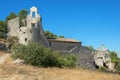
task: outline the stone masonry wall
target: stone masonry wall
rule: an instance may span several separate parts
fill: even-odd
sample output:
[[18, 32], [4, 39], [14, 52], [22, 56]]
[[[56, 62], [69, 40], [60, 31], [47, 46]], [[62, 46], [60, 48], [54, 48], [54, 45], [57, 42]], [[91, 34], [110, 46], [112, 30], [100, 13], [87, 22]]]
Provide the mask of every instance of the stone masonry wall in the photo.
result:
[[14, 36], [18, 36], [19, 32], [19, 17], [16, 18], [11, 20], [9, 20], [7, 26], [8, 24], [8, 37]]
[[[55, 50], [55, 51], [59, 51], [59, 52], [69, 52], [70, 51], [73, 52], [74, 50], [77, 50], [78, 51], [78, 48], [81, 46], [81, 43], [80, 42], [64, 42], [64, 41], [53, 41], [53, 42], [49, 42], [51, 49]], [[74, 49], [73, 51], [72, 49]], [[71, 50], [72, 50], [72, 51]]]
[[[49, 41], [50, 45], [51, 49], [52, 49], [59, 52], [63, 55], [74, 54], [77, 56], [78, 62], [77, 60], [77, 65], [82, 68], [86, 68], [92, 70], [96, 70], [96, 67], [94, 63], [94, 60], [92, 52], [89, 48], [82, 46], [81, 43], [77, 42], [71, 43], [73, 42], [64, 42], [60, 41], [62, 42], [56, 41], [55, 43], [54, 41], [50, 43]], [[71, 52], [69, 51], [74, 50]], [[76, 47], [78, 48], [75, 48]]]

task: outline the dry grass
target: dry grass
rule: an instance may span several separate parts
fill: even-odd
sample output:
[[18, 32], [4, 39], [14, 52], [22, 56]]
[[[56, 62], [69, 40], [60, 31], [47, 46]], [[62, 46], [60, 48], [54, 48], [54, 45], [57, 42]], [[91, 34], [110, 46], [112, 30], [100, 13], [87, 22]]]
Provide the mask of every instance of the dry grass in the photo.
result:
[[0, 38], [0, 43], [4, 44], [8, 41], [7, 40]]
[[55, 68], [40, 68], [27, 65], [18, 66], [13, 64], [13, 60], [9, 57], [8, 57], [5, 62], [1, 65], [0, 66], [0, 80], [120, 80], [120, 76], [116, 74], [109, 74], [96, 71], [92, 71], [80, 69], [78, 68], [73, 69], [65, 68], [67, 69], [63, 68], [65, 69]]
[[1, 50], [0, 52], [0, 56], [2, 56], [4, 54]]

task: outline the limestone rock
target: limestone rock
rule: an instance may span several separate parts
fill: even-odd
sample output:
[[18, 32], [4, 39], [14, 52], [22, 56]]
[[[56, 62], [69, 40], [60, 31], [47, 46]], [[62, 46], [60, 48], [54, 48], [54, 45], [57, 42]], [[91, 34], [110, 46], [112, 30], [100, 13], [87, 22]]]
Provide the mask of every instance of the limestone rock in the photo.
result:
[[20, 65], [24, 64], [24, 60], [18, 59], [17, 58], [14, 62], [15, 65]]
[[110, 71], [116, 72], [114, 71], [116, 71], [114, 67], [115, 67], [115, 63], [111, 62], [107, 62], [106, 65]]

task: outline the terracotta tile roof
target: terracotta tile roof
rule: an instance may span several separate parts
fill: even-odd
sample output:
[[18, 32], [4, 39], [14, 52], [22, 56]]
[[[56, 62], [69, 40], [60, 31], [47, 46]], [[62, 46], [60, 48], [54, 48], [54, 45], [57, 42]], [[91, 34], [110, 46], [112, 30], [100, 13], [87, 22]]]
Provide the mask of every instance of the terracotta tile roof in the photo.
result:
[[70, 42], [80, 42], [80, 41], [72, 39], [66, 38], [57, 38], [55, 39], [47, 39], [50, 41], [57, 41]]

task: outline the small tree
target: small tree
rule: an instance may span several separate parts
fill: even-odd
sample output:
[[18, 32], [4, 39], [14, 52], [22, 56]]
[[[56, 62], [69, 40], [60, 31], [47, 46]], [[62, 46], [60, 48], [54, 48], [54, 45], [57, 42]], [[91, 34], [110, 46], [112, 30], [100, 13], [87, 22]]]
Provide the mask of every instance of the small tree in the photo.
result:
[[59, 38], [64, 38], [64, 36], [59, 36]]
[[44, 35], [48, 38], [57, 38], [57, 35], [56, 35], [49, 31], [44, 31]]
[[18, 16], [13, 12], [11, 12], [9, 16], [6, 17], [6, 22], [5, 20], [6, 24], [9, 20], [16, 18]]
[[117, 53], [113, 51], [109, 53], [111, 54], [110, 55], [112, 62], [117, 63], [118, 63], [119, 59]]
[[28, 13], [28, 11], [26, 10], [22, 10], [19, 12], [19, 16], [20, 26], [23, 26], [22, 20], [25, 19]]
[[7, 24], [5, 22], [0, 20], [0, 38], [4, 38], [6, 33], [7, 33]]
[[93, 46], [88, 46], [86, 47], [93, 51], [96, 51]]

